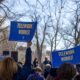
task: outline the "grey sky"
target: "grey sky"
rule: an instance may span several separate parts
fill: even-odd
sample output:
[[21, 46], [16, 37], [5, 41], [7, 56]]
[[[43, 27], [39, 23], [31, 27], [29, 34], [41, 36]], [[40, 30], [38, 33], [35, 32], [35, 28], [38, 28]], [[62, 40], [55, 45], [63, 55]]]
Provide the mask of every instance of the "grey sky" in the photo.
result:
[[[42, 26], [43, 27], [44, 26], [44, 22], [42, 21], [44, 21], [43, 17], [47, 18], [45, 20], [49, 19], [48, 18], [47, 16], [48, 14], [49, 16], [51, 11], [51, 14], [52, 18], [54, 22], [53, 25], [56, 25], [56, 22], [55, 17], [56, 19], [55, 14], [55, 8], [57, 11], [56, 10], [57, 19], [59, 17], [58, 13], [59, 15], [59, 8], [61, 7], [59, 7], [61, 3], [60, 4], [60, 0], [30, 0], [26, 0], [29, 4], [26, 4], [24, 1], [24, 0], [5, 0], [4, 4], [8, 6], [11, 10], [13, 12], [17, 14], [21, 14], [24, 13], [24, 16], [20, 19], [18, 20], [23, 21], [31, 21], [30, 17], [28, 16], [31, 15], [34, 17], [34, 13], [36, 13], [37, 17], [39, 14], [41, 18], [40, 21], [40, 22], [38, 26], [38, 27], [41, 33], [43, 30]], [[69, 30], [73, 29], [71, 27], [67, 27], [71, 25], [69, 20], [74, 19], [73, 17], [74, 17], [73, 13], [74, 15], [74, 9], [76, 9], [76, 6], [74, 2], [71, 2], [74, 0], [61, 0], [63, 1], [62, 5], [65, 4], [63, 10], [62, 11], [60, 24], [62, 28], [64, 28], [66, 31], [66, 28], [69, 28]], [[62, 39], [61, 40], [58, 47], [56, 48], [58, 49], [62, 49], [64, 46]], [[7, 18], [8, 21], [7, 21], [7, 25], [10, 25], [9, 21], [8, 23], [9, 20]], [[47, 31], [51, 32], [52, 29], [48, 29]], [[41, 41], [42, 34], [40, 34], [40, 39]], [[49, 8], [48, 5], [49, 7], [49, 1], [50, 1], [50, 9]], [[34, 8], [37, 7], [37, 9], [36, 10], [32, 8]], [[31, 6], [33, 7], [29, 7], [29, 5]], [[12, 7], [9, 6], [13, 5], [12, 6]], [[37, 6], [35, 5], [38, 4]], [[35, 2], [37, 1], [37, 3]], [[49, 9], [50, 11], [49, 13]], [[18, 17], [17, 15], [16, 17]], [[14, 3], [16, 4], [13, 4]]]

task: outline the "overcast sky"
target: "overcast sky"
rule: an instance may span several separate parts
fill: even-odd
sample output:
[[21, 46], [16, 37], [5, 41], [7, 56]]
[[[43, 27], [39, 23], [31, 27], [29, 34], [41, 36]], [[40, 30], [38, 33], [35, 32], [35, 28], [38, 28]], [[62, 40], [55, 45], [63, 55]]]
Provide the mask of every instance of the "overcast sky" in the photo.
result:
[[[21, 21], [31, 21], [30, 17], [27, 15], [30, 15], [30, 9], [31, 9], [32, 13], [33, 15], [34, 11], [33, 7], [35, 7], [36, 5], [37, 4], [38, 4], [37, 7], [37, 11], [40, 15], [42, 19], [43, 17], [44, 16], [49, 15], [49, 11], [47, 7], [48, 7], [48, 2], [49, 0], [40, 0], [40, 3], [39, 1], [36, 3], [36, 0], [27, 0], [25, 1], [29, 2], [29, 4], [29, 5], [28, 5], [28, 4], [25, 3], [24, 0], [5, 0], [4, 3], [5, 4], [10, 8], [12, 12], [19, 14], [24, 13], [24, 16], [20, 19], [18, 20]], [[66, 28], [64, 29], [69, 28], [69, 30], [72, 28], [67, 26], [70, 25], [69, 20], [72, 19], [73, 19], [73, 12], [74, 14], [73, 10], [77, 7], [76, 6], [72, 1], [73, 0], [62, 0], [63, 2], [64, 5], [65, 3], [64, 9], [62, 11], [60, 24], [63, 25], [61, 26]], [[54, 14], [54, 10], [55, 12], [54, 6], [56, 6], [57, 11], [59, 9], [60, 1], [61, 0], [50, 0], [50, 5], [51, 14], [53, 17], [52, 16], [53, 20], [55, 19]], [[61, 40], [57, 48], [58, 49], [62, 49], [64, 46], [63, 41]], [[7, 18], [6, 25], [10, 25], [10, 19], [9, 21]], [[41, 26], [43, 24], [44, 26], [43, 20], [43, 18], [40, 24]], [[42, 9], [41, 3], [44, 7], [44, 10], [42, 11], [41, 7]], [[43, 29], [38, 26], [39, 30], [41, 30]], [[30, 7], [28, 6], [30, 5], [32, 5], [32, 7], [30, 8], [28, 8]], [[56, 22], [57, 21], [54, 21], [54, 25]], [[50, 28], [49, 31], [50, 32], [51, 32]], [[48, 49], [50, 48], [48, 47], [47, 47]], [[23, 44], [22, 42], [21, 45]], [[12, 8], [11, 6], [12, 4]], [[16, 4], [13, 4], [14, 3]], [[57, 14], [58, 16], [58, 13]]]

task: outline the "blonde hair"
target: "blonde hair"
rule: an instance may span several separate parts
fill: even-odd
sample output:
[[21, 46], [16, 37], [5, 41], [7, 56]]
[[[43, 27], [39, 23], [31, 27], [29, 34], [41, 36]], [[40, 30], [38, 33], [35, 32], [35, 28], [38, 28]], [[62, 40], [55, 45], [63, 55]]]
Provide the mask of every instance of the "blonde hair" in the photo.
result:
[[42, 72], [42, 71], [41, 67], [37, 66], [35, 69], [36, 72]]
[[11, 80], [11, 79], [13, 76], [17, 71], [17, 65], [15, 61], [11, 58], [10, 57], [6, 57], [2, 62], [1, 64], [0, 71], [0, 80]]

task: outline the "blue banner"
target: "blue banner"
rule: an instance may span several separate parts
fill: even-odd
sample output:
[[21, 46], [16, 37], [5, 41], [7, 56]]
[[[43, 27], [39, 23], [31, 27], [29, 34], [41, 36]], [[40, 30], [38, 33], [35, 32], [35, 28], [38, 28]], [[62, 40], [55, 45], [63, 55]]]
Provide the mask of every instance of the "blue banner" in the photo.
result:
[[53, 51], [52, 54], [52, 67], [57, 68], [62, 64], [65, 62], [68, 62], [72, 64], [76, 64], [80, 63], [80, 46], [77, 46], [77, 47], [66, 50], [57, 51]]
[[20, 41], [24, 42], [31, 41], [33, 37], [37, 26], [37, 22], [20, 22], [12, 21], [11, 24], [10, 29], [10, 33], [9, 40], [12, 41]]

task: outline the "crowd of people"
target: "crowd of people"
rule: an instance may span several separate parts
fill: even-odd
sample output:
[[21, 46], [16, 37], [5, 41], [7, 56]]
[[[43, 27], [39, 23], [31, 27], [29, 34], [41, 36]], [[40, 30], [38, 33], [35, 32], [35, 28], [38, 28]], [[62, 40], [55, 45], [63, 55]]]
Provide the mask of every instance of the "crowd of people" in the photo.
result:
[[80, 80], [80, 76], [79, 72], [80, 74], [79, 68], [73, 67], [75, 66], [69, 63], [64, 63], [60, 66], [58, 67], [60, 68], [52, 68], [51, 63], [46, 56], [45, 59], [42, 64], [43, 64], [43, 67], [41, 67], [40, 68], [39, 63], [37, 58], [34, 59], [33, 64], [33, 66], [31, 62], [32, 62], [32, 56], [31, 58], [32, 53], [31, 48], [32, 42], [27, 42], [27, 46], [25, 58], [25, 62], [23, 66], [21, 62], [16, 63], [18, 62], [14, 61], [11, 57], [6, 57], [1, 59], [0, 62], [0, 80]]

